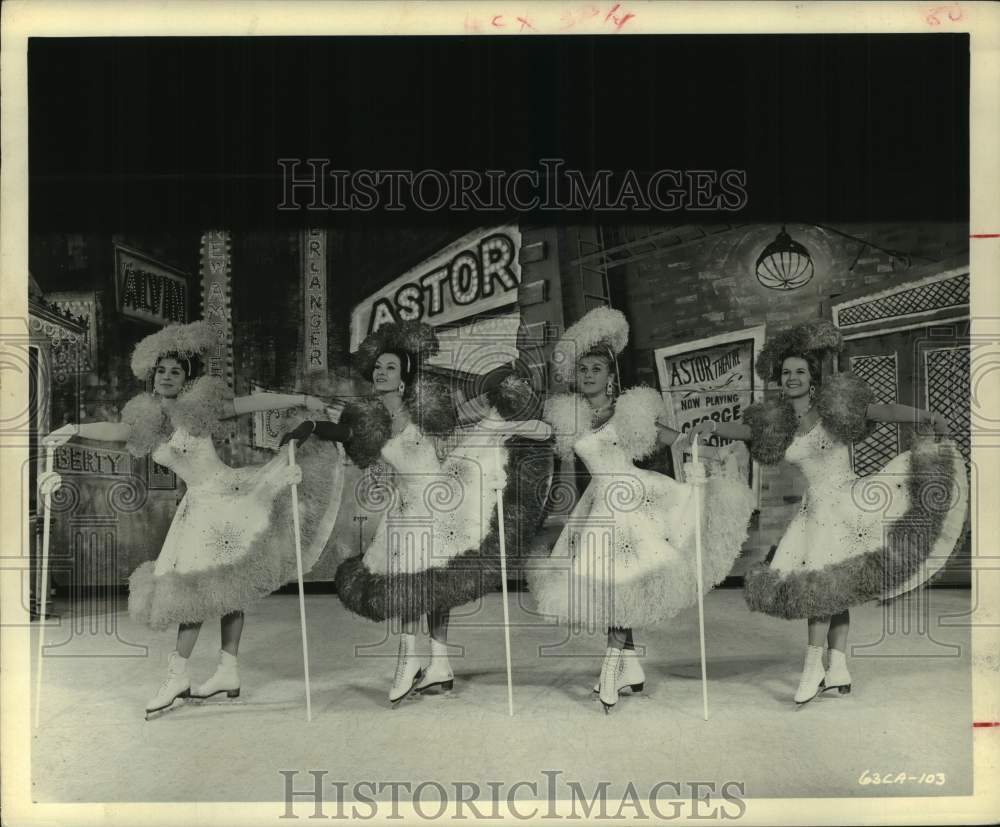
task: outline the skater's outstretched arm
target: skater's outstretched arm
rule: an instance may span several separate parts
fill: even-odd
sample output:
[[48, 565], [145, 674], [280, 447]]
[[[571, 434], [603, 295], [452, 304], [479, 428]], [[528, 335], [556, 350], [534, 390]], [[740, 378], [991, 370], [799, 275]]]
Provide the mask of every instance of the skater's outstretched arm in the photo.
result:
[[724, 439], [749, 442], [752, 436], [751, 430], [748, 426], [738, 422], [718, 422], [707, 418], [696, 424], [691, 430], [691, 434], [697, 434], [704, 437], [714, 434]]
[[65, 443], [76, 436], [86, 439], [105, 442], [124, 442], [128, 440], [130, 432], [130, 427], [126, 423], [104, 422], [73, 424], [67, 424], [52, 432], [43, 439], [43, 444], [47, 447], [56, 447]]
[[[658, 432], [657, 441], [659, 446], [669, 446], [686, 451], [690, 450], [691, 432], [683, 433], [665, 424], [658, 418], [656, 423]], [[720, 460], [718, 450], [712, 446], [702, 445], [699, 449], [702, 458]]]
[[868, 419], [879, 422], [907, 424], [917, 426], [929, 426], [935, 434], [947, 436], [950, 432], [949, 424], [941, 414], [932, 411], [919, 409], [901, 404], [870, 404], [865, 412]]
[[325, 421], [306, 420], [298, 425], [295, 429], [285, 433], [280, 440], [280, 447], [293, 439], [301, 444], [313, 434], [321, 440], [347, 443], [351, 436], [351, 428], [343, 423], [336, 423]]
[[286, 394], [267, 392], [263, 392], [246, 396], [238, 397], [232, 400], [232, 411], [226, 418], [248, 413], [272, 410], [284, 410], [296, 407], [305, 407], [311, 411], [317, 412], [322, 411], [327, 407], [327, 403], [317, 397], [304, 394]]

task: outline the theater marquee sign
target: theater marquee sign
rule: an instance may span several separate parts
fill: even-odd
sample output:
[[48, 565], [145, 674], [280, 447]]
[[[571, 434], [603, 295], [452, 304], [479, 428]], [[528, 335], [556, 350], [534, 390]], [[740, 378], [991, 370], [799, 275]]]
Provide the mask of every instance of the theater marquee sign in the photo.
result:
[[496, 309], [516, 304], [521, 277], [518, 255], [522, 237], [517, 225], [506, 225], [468, 234], [382, 288], [353, 308], [351, 322], [351, 352], [355, 351], [366, 336], [388, 323], [403, 321], [422, 321], [435, 326], [454, 323]]
[[182, 323], [188, 321], [188, 276], [137, 251], [120, 245], [114, 246], [116, 302], [119, 312], [123, 315], [160, 325], [171, 323]]

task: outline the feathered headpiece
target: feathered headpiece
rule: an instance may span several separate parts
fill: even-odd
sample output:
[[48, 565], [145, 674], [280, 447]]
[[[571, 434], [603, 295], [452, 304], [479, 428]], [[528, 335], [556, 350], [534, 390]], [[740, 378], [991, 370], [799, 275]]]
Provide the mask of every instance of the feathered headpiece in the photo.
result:
[[135, 376], [140, 379], [146, 379], [155, 368], [158, 360], [167, 355], [176, 356], [182, 359], [188, 359], [196, 355], [201, 356], [209, 352], [218, 342], [218, 334], [206, 320], [184, 324], [172, 324], [144, 338], [135, 346], [131, 361], [131, 368]]
[[407, 354], [415, 363], [409, 369], [419, 366], [438, 353], [439, 349], [438, 337], [430, 325], [420, 322], [387, 323], [364, 339], [354, 357], [354, 364], [360, 374], [366, 378], [370, 377], [379, 356], [387, 351]]
[[557, 381], [564, 382], [571, 380], [575, 373], [577, 361], [582, 357], [597, 350], [606, 351], [613, 363], [628, 343], [629, 326], [623, 312], [607, 307], [599, 307], [590, 311], [567, 329], [554, 348], [552, 362]]
[[759, 377], [765, 381], [779, 381], [783, 362], [788, 357], [802, 357], [809, 353], [822, 359], [827, 356], [840, 352], [843, 346], [841, 333], [831, 322], [819, 320], [811, 320], [790, 329], [768, 340], [757, 358], [756, 371]]

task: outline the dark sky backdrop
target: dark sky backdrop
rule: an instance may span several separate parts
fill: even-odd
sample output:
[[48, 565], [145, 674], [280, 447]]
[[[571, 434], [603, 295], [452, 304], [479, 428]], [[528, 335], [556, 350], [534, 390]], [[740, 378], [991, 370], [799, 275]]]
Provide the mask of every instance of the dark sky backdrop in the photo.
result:
[[[961, 220], [968, 218], [968, 36], [938, 35], [502, 37], [492, 38], [197, 38], [33, 39], [29, 46], [30, 202], [32, 230], [128, 229], [162, 231], [181, 226], [265, 227], [370, 220], [374, 216], [279, 213], [278, 157], [324, 157], [341, 169], [539, 169], [539, 158], [556, 157], [581, 170], [745, 169], [749, 201], [739, 215], [665, 213], [625, 216], [631, 221], [780, 220], [846, 221], [928, 219]], [[463, 221], [461, 215], [422, 216], [411, 212], [378, 220]]]

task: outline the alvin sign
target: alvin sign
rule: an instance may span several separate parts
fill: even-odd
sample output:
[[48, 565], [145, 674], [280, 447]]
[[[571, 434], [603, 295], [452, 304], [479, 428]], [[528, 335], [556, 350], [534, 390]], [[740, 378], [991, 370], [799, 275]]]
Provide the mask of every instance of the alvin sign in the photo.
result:
[[162, 325], [174, 322], [186, 322], [188, 318], [188, 275], [154, 260], [137, 251], [118, 245], [114, 245], [116, 301], [119, 312], [123, 315]]

